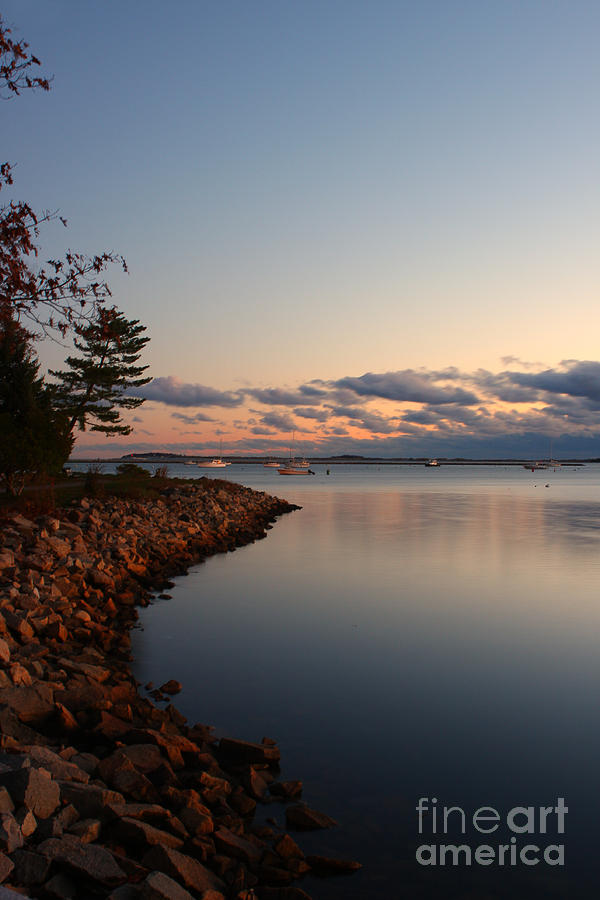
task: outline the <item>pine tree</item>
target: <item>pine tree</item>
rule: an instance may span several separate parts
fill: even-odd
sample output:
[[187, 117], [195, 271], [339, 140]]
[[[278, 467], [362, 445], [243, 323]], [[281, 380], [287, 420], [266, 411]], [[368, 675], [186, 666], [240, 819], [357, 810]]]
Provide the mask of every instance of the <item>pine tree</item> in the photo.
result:
[[31, 346], [30, 335], [13, 319], [2, 319], [0, 323], [0, 478], [5, 484], [7, 492], [14, 495], [20, 494], [27, 479], [40, 474], [53, 474], [61, 469], [74, 445], [67, 415], [54, 405], [54, 392], [39, 375], [39, 363]]
[[148, 383], [152, 379], [141, 375], [149, 367], [136, 365], [143, 349], [150, 339], [141, 335], [146, 329], [136, 320], [127, 320], [121, 312], [114, 308], [110, 309], [100, 308], [94, 323], [77, 327], [74, 343], [81, 356], [69, 356], [66, 360], [68, 371], [49, 371], [58, 381], [56, 387], [58, 402], [68, 413], [71, 431], [77, 425], [82, 432], [90, 421], [90, 429], [110, 435], [118, 434], [127, 435], [132, 431], [132, 427], [122, 421], [120, 409], [134, 409], [144, 402], [143, 398], [131, 396], [128, 391]]

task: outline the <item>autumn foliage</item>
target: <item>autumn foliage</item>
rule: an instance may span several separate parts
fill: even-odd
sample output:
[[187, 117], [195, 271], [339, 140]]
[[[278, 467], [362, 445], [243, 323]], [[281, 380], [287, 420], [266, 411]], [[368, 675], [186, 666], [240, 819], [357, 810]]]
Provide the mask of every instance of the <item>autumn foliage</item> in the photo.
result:
[[[11, 200], [0, 207], [0, 322], [15, 318], [39, 333], [58, 332], [64, 336], [77, 322], [91, 321], [100, 305], [112, 294], [102, 274], [109, 264], [117, 263], [126, 271], [126, 263], [121, 255], [108, 251], [90, 257], [70, 250], [60, 259], [54, 259], [38, 264], [40, 226], [56, 218], [66, 226], [66, 220], [55, 212], [45, 211], [39, 214], [25, 201]], [[30, 51], [26, 42], [13, 40], [11, 31], [0, 18], [0, 98], [8, 100], [26, 90], [50, 90], [50, 78], [34, 74], [41, 63]], [[13, 169], [9, 161], [0, 162], [0, 192], [13, 185]]]

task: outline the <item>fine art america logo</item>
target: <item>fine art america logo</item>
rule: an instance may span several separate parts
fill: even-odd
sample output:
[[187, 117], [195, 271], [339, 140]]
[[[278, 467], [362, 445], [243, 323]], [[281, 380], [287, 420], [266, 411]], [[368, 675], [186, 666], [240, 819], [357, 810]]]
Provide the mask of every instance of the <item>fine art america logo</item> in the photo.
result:
[[[569, 809], [564, 804], [564, 798], [559, 797], [555, 806], [515, 806], [504, 816], [492, 807], [482, 806], [469, 815], [459, 806], [439, 806], [436, 798], [420, 798], [416, 808], [419, 834], [437, 838], [437, 842], [420, 844], [416, 852], [417, 863], [424, 866], [452, 865], [511, 866], [520, 865], [533, 866], [543, 863], [553, 866], [564, 866], [564, 844], [546, 843], [550, 838], [544, 838], [549, 833], [565, 834], [565, 817]], [[440, 838], [458, 829], [463, 836], [469, 828], [468, 843], [452, 844], [439, 842]], [[478, 835], [491, 835], [500, 829], [511, 837], [495, 844], [479, 843], [482, 839]]]

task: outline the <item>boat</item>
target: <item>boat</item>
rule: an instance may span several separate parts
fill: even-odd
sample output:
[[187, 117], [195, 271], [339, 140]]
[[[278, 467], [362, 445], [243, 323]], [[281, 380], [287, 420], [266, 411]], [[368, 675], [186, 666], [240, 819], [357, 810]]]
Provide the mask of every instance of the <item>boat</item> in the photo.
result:
[[[292, 447], [290, 447], [290, 457], [285, 464], [281, 465], [278, 469], [280, 475], [286, 475], [316, 474], [310, 470], [310, 463], [305, 458], [299, 459], [292, 457]], [[295, 438], [295, 431], [292, 438], [292, 446], [294, 446]]]
[[311, 469], [298, 464], [295, 460], [291, 460], [288, 464], [283, 466], [278, 469], [280, 475], [304, 475], [315, 474]]
[[278, 468], [281, 466], [281, 462], [279, 462], [275, 460], [268, 460], [262, 465], [265, 467]]
[[424, 463], [425, 467], [439, 467], [440, 464], [436, 458], [433, 458], [428, 460], [425, 464]]
[[523, 465], [523, 468], [530, 471], [545, 470], [549, 467], [547, 463], [543, 461], [536, 461], [538, 462], [527, 463]]
[[196, 462], [197, 466], [205, 468], [222, 468], [231, 465], [231, 463], [223, 460], [221, 456], [222, 448], [222, 442], [220, 442], [220, 455], [214, 458], [210, 461], [203, 461], [201, 460]]
[[186, 461], [185, 460], [184, 465], [188, 466], [192, 466], [196, 465], [196, 461], [192, 461], [194, 460], [190, 461]]

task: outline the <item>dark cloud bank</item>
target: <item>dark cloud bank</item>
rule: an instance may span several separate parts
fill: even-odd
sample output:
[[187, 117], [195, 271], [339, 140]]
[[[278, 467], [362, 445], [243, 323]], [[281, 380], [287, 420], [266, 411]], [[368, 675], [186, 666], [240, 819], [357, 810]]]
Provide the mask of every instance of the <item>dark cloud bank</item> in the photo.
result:
[[[172, 412], [173, 417], [189, 425], [212, 421], [202, 408], [238, 408], [252, 403], [251, 416], [244, 417], [243, 408], [222, 447], [233, 452], [267, 452], [285, 447], [293, 430], [300, 435], [304, 452], [325, 455], [343, 453], [389, 456], [535, 457], [548, 455], [549, 441], [553, 439], [553, 453], [574, 456], [600, 456], [600, 362], [567, 360], [554, 368], [532, 370], [532, 365], [506, 356], [506, 368], [497, 372], [482, 369], [465, 373], [454, 367], [443, 370], [410, 369], [350, 376], [331, 381], [317, 379], [297, 387], [243, 388], [236, 391], [222, 391], [202, 385], [183, 382], [173, 376], [156, 378], [138, 394], [169, 407], [194, 408], [194, 413]], [[201, 441], [184, 447], [200, 451], [214, 446], [214, 441]], [[236, 427], [254, 435], [237, 438]], [[351, 437], [347, 429], [358, 429], [363, 435]]]

